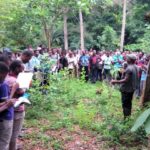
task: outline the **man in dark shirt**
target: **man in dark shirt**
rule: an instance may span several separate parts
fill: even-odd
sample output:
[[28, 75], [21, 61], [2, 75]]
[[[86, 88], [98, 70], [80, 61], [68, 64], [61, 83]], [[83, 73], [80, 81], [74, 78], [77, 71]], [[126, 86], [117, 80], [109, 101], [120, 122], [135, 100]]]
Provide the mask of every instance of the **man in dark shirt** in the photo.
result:
[[65, 52], [63, 52], [62, 51], [61, 56], [59, 60], [59, 70], [64, 69], [68, 67], [68, 60], [67, 60]]
[[138, 86], [138, 69], [136, 65], [135, 66], [136, 57], [133, 55], [131, 54], [127, 56], [127, 60], [128, 66], [125, 71], [124, 75], [121, 80], [112, 80], [111, 83], [114, 84], [121, 84], [121, 88], [120, 88], [122, 100], [122, 105], [124, 117], [125, 119], [126, 117], [131, 115], [132, 103], [132, 101], [133, 95]]

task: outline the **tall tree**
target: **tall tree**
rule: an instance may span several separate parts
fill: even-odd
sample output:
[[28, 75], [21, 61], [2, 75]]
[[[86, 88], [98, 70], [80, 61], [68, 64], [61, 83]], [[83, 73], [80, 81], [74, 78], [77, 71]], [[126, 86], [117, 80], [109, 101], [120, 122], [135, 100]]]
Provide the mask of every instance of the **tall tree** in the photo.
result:
[[65, 50], [69, 51], [68, 50], [68, 31], [67, 22], [68, 16], [67, 15], [68, 11], [68, 7], [67, 7], [65, 8], [64, 9], [64, 17], [63, 15], [64, 23], [64, 46]]
[[125, 35], [126, 21], [126, 17], [127, 13], [126, 15], [127, 5], [127, 0], [123, 0], [123, 11], [122, 24], [121, 38], [120, 45], [120, 51], [123, 51], [124, 43]]
[[84, 30], [83, 17], [81, 7], [79, 10], [80, 26], [80, 47], [81, 45], [80, 49], [83, 50], [85, 49], [84, 44]]
[[141, 105], [143, 106], [148, 102], [150, 101], [150, 85], [149, 87], [150, 83], [150, 60], [149, 62], [147, 74], [147, 77], [146, 82], [144, 86], [144, 88], [141, 98]]

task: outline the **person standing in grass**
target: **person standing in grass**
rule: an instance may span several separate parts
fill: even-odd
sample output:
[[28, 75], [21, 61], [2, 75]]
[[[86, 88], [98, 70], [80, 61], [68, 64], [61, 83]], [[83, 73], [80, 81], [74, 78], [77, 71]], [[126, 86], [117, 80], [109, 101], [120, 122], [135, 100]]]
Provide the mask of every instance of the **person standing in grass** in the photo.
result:
[[132, 54], [131, 54], [127, 56], [127, 61], [128, 65], [121, 80], [112, 80], [111, 83], [114, 84], [121, 84], [120, 91], [121, 91], [121, 95], [122, 105], [124, 117], [125, 118], [131, 115], [132, 103], [133, 95], [138, 86], [138, 69], [136, 65], [135, 64], [136, 60], [136, 56], [135, 56]]
[[102, 59], [104, 64], [104, 68], [103, 66], [104, 70], [104, 79], [107, 79], [105, 80], [110, 82], [111, 80], [111, 68], [112, 62], [112, 58], [109, 52], [107, 52], [104, 58], [103, 56]]
[[96, 83], [97, 77], [97, 59], [96, 50], [94, 50], [92, 56], [91, 56], [89, 61], [91, 76], [91, 81], [92, 83]]
[[[12, 96], [12, 90], [14, 87], [14, 85], [16, 89], [17, 84], [16, 82], [18, 74], [23, 71], [24, 68], [22, 62], [18, 60], [14, 60], [10, 65], [9, 70], [9, 72], [5, 80], [5, 81], [8, 85], [10, 89], [11, 93], [11, 95], [12, 97], [17, 99], [22, 96], [23, 96], [24, 92], [24, 90], [22, 89], [17, 88], [15, 91], [15, 92]], [[10, 144], [9, 150], [15, 150], [17, 149], [17, 145], [16, 144], [18, 136], [21, 131], [22, 125], [23, 125], [23, 121], [25, 116], [25, 109], [23, 104], [18, 107], [14, 109], [14, 115], [13, 124], [13, 128]]]
[[85, 81], [87, 82], [89, 78], [89, 58], [90, 58], [86, 53], [86, 51], [82, 51], [82, 54], [79, 59], [79, 63], [80, 77], [82, 76], [82, 72], [83, 72], [85, 77]]
[[8, 73], [9, 69], [7, 65], [3, 62], [0, 62], [0, 150], [7, 150], [9, 149], [9, 145], [12, 133], [13, 123], [14, 112], [13, 105], [15, 102], [15, 98], [14, 100], [10, 100], [9, 97], [9, 86], [5, 83], [5, 79]]

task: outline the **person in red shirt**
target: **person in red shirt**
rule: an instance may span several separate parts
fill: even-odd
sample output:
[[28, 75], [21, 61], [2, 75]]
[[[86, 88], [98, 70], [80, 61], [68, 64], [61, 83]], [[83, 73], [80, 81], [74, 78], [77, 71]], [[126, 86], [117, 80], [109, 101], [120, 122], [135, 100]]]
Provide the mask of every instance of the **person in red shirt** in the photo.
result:
[[94, 49], [93, 54], [90, 58], [90, 67], [91, 77], [91, 81], [92, 83], [96, 83], [97, 75], [97, 57], [96, 52]]

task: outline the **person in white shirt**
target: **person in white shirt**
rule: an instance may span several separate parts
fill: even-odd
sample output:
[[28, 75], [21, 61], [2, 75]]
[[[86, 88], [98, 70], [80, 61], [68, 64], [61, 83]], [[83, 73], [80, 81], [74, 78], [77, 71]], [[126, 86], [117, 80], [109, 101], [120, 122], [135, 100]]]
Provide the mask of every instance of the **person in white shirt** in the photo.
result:
[[69, 73], [72, 77], [73, 75], [75, 63], [75, 59], [74, 56], [72, 52], [70, 52], [67, 58], [68, 62], [68, 67]]
[[80, 57], [80, 56], [77, 51], [74, 51], [74, 56], [75, 64], [74, 68], [75, 66], [75, 76], [78, 77], [79, 77], [79, 63], [78, 65]]
[[104, 79], [108, 80], [106, 81], [111, 81], [111, 74], [110, 70], [111, 72], [112, 58], [108, 52], [107, 52], [105, 57], [103, 58], [104, 70]]

